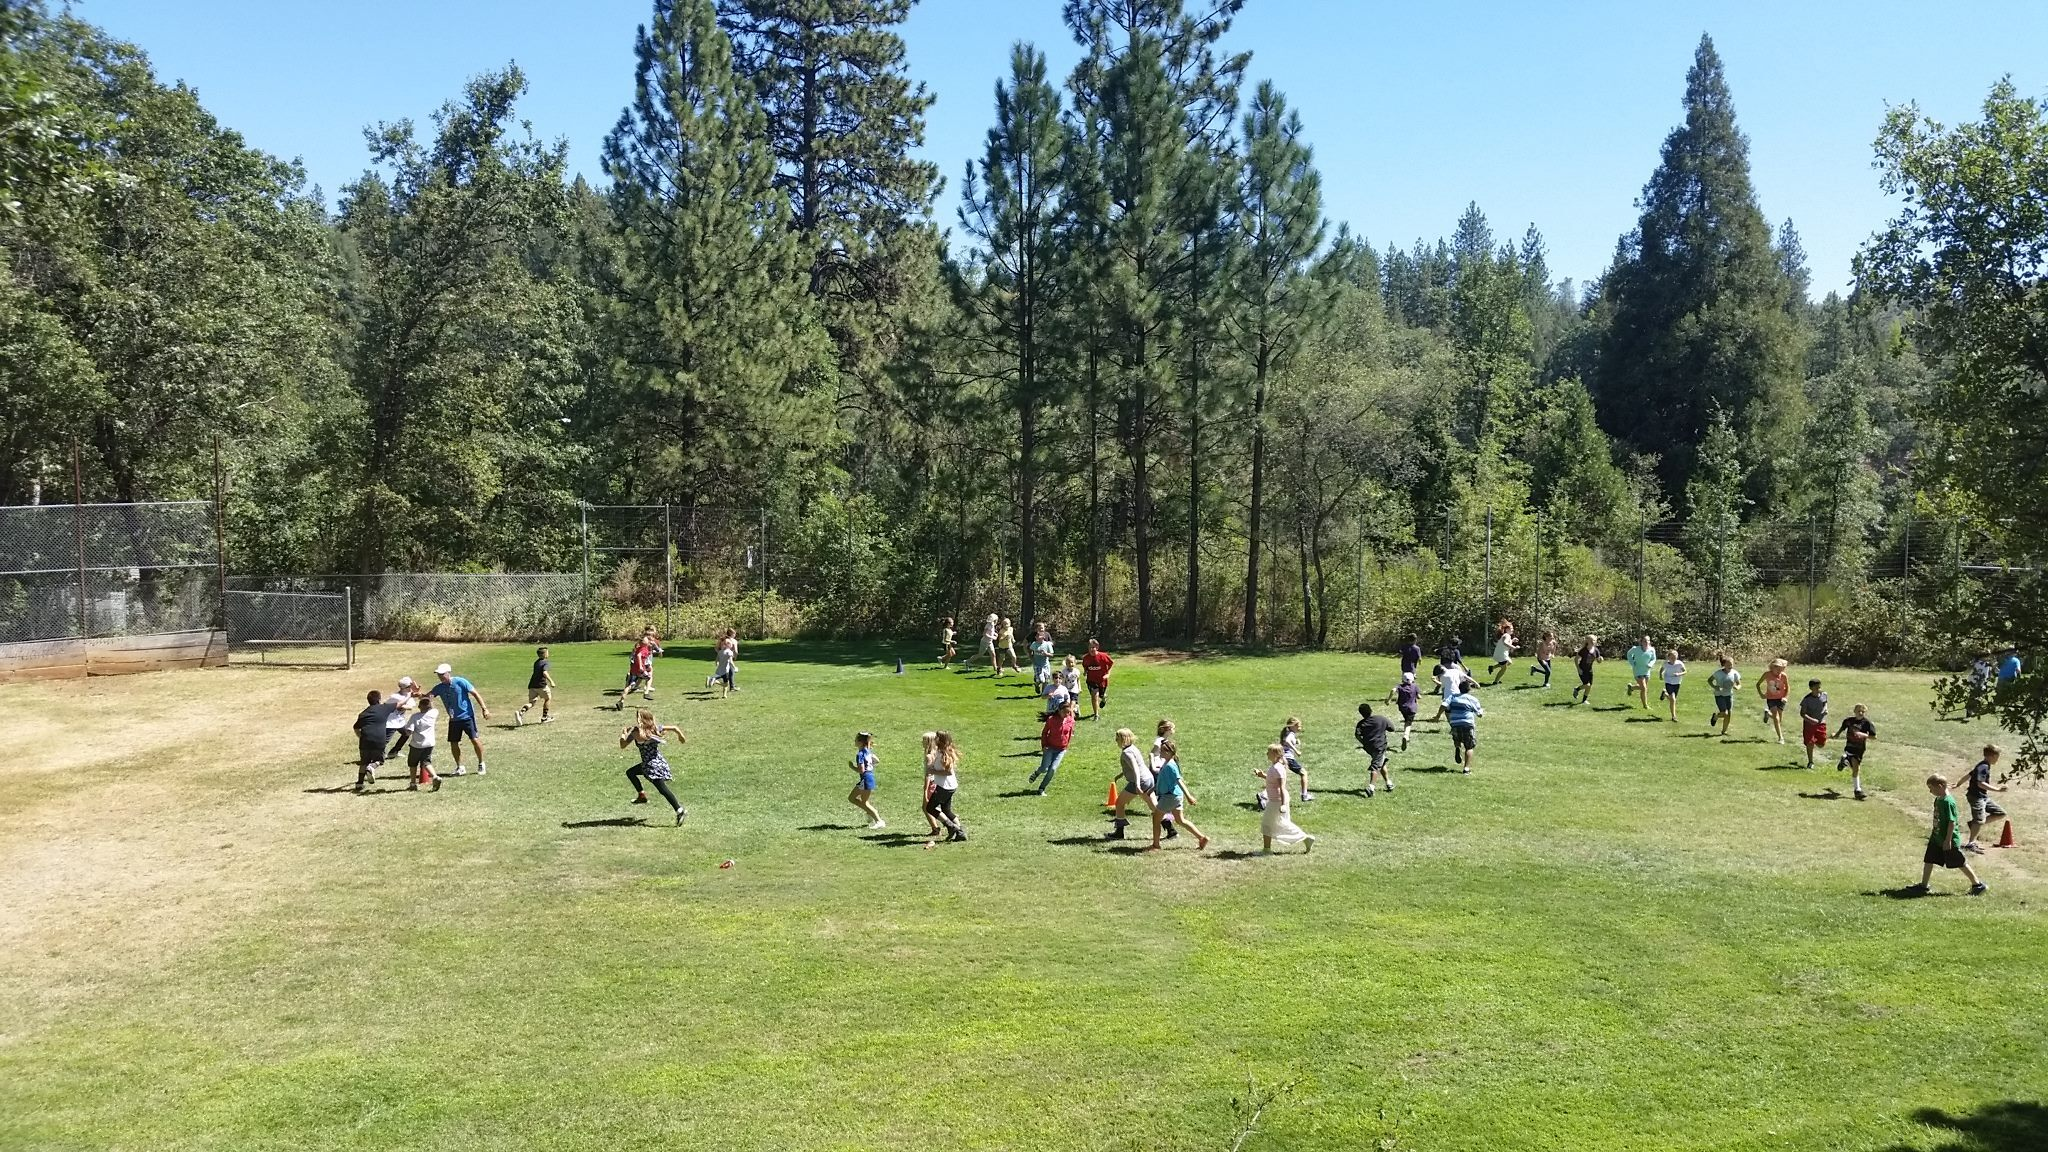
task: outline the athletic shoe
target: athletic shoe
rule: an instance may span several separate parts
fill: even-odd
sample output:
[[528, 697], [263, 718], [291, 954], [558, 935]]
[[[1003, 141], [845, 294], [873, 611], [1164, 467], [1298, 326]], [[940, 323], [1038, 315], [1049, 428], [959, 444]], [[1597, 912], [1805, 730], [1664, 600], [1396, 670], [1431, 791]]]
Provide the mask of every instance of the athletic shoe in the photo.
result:
[[1983, 855], [1986, 851], [1982, 845], [1973, 841], [1965, 844], [1963, 850], [1974, 854]]
[[1900, 890], [1904, 894], [1919, 896], [1923, 896], [1929, 893], [1928, 885], [1924, 883], [1918, 883], [1906, 887]]
[[1405, 753], [1408, 749], [1409, 745], [1409, 737], [1404, 734], [1401, 741], [1400, 751]]
[[1171, 821], [1164, 821], [1162, 827], [1166, 839], [1175, 839], [1178, 835], [1176, 824]]
[[516, 710], [514, 714], [515, 728], [522, 727], [524, 722], [523, 717], [523, 710]]
[[1313, 793], [1304, 792], [1301, 796], [1302, 802], [1312, 802], [1315, 798]]
[[705, 680], [705, 687], [708, 689], [712, 687], [714, 683], [714, 677], [707, 677]]
[[965, 842], [968, 838], [963, 829], [956, 829], [951, 831], [948, 837], [948, 842]]
[[650, 701], [654, 698], [653, 697], [651, 690], [649, 691], [643, 692], [643, 699]]
[[649, 803], [646, 794], [640, 794], [630, 803], [636, 805]]
[[467, 774], [466, 766], [458, 764], [457, 768], [454, 775], [459, 777]]
[[1307, 836], [1304, 842], [1304, 849], [1305, 853], [1312, 851], [1313, 847], [1316, 842], [1317, 838], [1313, 836]]
[[1256, 810], [1263, 811], [1266, 807], [1266, 799], [1263, 793], [1255, 793], [1255, 798], [1254, 802]]
[[1980, 896], [1988, 893], [1988, 885], [1982, 882], [1978, 882], [1971, 887], [1968, 894], [1974, 896]]
[[1369, 784], [1365, 790], [1365, 796], [1369, 798], [1373, 797], [1375, 793], [1372, 787]]
[[879, 829], [886, 828], [887, 826], [885, 821], [879, 819], [870, 824], [870, 829]]
[[1461, 773], [1467, 775], [1471, 774], [1471, 770], [1468, 766], [1461, 768]]
[[624, 694], [622, 693], [619, 699], [615, 703], [614, 710], [619, 711], [623, 710]]
[[682, 826], [687, 816], [687, 812], [685, 808], [678, 807], [675, 811], [675, 826]]
[[1867, 799], [1866, 793], [1860, 790], [1858, 790], [1853, 793], [1853, 799], [1857, 801], [1862, 801]]
[[552, 716], [544, 714], [539, 721], [540, 724], [544, 725], [552, 722]]
[[1837, 759], [1836, 770], [1839, 772], [1846, 770], [1846, 757]]
[[486, 774], [487, 768], [484, 762], [480, 761], [477, 775], [480, 776]]
[[1395, 790], [1395, 786], [1389, 779], [1384, 785], [1384, 790], [1389, 793]]
[[437, 775], [433, 780], [431, 790], [437, 792], [439, 791], [442, 785], [442, 779]]
[[418, 783], [408, 784], [407, 791], [418, 791]]

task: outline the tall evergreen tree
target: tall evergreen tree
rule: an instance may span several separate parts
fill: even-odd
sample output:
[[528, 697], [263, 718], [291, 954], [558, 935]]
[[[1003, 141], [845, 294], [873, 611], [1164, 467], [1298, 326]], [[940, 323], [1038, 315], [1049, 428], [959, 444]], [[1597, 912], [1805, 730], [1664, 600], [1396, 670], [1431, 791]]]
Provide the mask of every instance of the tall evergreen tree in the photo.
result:
[[1062, 221], [1061, 183], [1064, 133], [1058, 91], [1047, 80], [1045, 55], [1028, 43], [1013, 46], [1010, 81], [996, 84], [996, 124], [988, 133], [984, 158], [966, 170], [960, 213], [961, 225], [975, 247], [968, 255], [976, 277], [964, 295], [964, 304], [975, 319], [975, 355], [992, 363], [991, 371], [1002, 383], [1007, 407], [1016, 414], [1019, 458], [1017, 485], [1022, 619], [1037, 618], [1039, 421], [1048, 383], [1044, 347], [1057, 292], [1058, 229]]
[[1236, 287], [1240, 299], [1239, 340], [1252, 374], [1251, 438], [1245, 603], [1241, 635], [1245, 643], [1255, 643], [1266, 482], [1267, 404], [1272, 377], [1287, 368], [1307, 335], [1333, 304], [1332, 284], [1311, 274], [1310, 266], [1324, 235], [1319, 179], [1299, 116], [1270, 83], [1262, 83], [1244, 117], [1243, 136], [1245, 155], [1238, 182], [1236, 211], [1244, 254]]
[[[1711, 39], [1703, 36], [1686, 80], [1686, 121], [1666, 137], [1659, 166], [1643, 191], [1639, 226], [1622, 239], [1604, 286], [1612, 321], [1605, 327], [1593, 387], [1605, 427], [1636, 450], [1660, 455], [1659, 471], [1667, 490], [1684, 491], [1715, 407], [1727, 414], [1750, 459], [1763, 465], [1784, 448], [1801, 409], [1796, 331], [1786, 310], [1790, 289], [1751, 186], [1746, 141], [1737, 128], [1731, 96]], [[1758, 467], [1751, 491], [1767, 483], [1768, 467]]]
[[613, 209], [609, 235], [597, 246], [595, 273], [605, 304], [600, 329], [614, 361], [608, 416], [620, 466], [647, 486], [639, 495], [690, 503], [705, 499], [762, 498], [768, 480], [802, 477], [801, 464], [830, 443], [820, 394], [803, 390], [801, 365], [818, 354], [806, 285], [807, 258], [799, 235], [788, 227], [788, 203], [774, 185], [775, 159], [766, 139], [763, 115], [749, 86], [732, 71], [729, 40], [717, 25], [710, 0], [655, 0], [651, 22], [637, 32], [635, 98], [607, 139], [603, 153]]

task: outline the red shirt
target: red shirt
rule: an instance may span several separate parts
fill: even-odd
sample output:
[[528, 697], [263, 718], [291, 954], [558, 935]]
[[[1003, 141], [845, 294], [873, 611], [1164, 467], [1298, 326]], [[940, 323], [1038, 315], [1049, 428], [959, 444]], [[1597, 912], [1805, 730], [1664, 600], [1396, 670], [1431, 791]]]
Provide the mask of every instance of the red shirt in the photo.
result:
[[1060, 713], [1056, 713], [1046, 719], [1041, 734], [1042, 747], [1065, 750], [1069, 746], [1074, 728], [1074, 718]]
[[630, 668], [635, 675], [643, 675], [649, 671], [651, 666], [652, 650], [650, 646], [643, 643], [636, 646], [632, 652]]
[[1087, 683], [1092, 686], [1101, 686], [1105, 684], [1115, 661], [1105, 652], [1098, 650], [1085, 654], [1081, 660]]

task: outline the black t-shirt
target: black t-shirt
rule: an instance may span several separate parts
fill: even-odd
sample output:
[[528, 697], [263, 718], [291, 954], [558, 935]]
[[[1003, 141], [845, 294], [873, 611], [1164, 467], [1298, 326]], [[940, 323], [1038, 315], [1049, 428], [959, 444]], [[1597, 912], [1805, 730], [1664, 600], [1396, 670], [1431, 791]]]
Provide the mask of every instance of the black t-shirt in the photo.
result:
[[1400, 649], [1401, 668], [1402, 672], [1412, 672], [1416, 671], [1422, 658], [1422, 651], [1418, 645], [1410, 644]]
[[1373, 715], [1359, 720], [1355, 728], [1355, 735], [1362, 747], [1373, 752], [1383, 752], [1387, 750], [1392, 724], [1385, 716]]
[[1988, 762], [1980, 760], [1972, 770], [1968, 783], [1967, 794], [1971, 796], [1984, 796], [1989, 794], [1989, 788], [1992, 778], [1992, 769]]
[[1839, 732], [1846, 737], [1847, 747], [1852, 750], [1861, 750], [1869, 738], [1874, 737], [1876, 730], [1873, 724], [1866, 718], [1852, 716], [1843, 721]]
[[360, 712], [353, 725], [354, 730], [360, 739], [381, 741], [384, 731], [385, 719], [390, 710], [387, 704], [380, 703], [368, 706]]
[[1586, 646], [1577, 651], [1575, 658], [1576, 664], [1580, 670], [1590, 673], [1593, 669], [1595, 662], [1601, 658], [1601, 650], [1596, 646]]
[[1452, 644], [1440, 648], [1437, 653], [1439, 661], [1444, 664], [1462, 664], [1462, 652], [1459, 646]]
[[540, 689], [547, 686], [547, 675], [552, 662], [548, 659], [543, 658], [534, 660], [532, 673], [529, 680], [528, 689]]

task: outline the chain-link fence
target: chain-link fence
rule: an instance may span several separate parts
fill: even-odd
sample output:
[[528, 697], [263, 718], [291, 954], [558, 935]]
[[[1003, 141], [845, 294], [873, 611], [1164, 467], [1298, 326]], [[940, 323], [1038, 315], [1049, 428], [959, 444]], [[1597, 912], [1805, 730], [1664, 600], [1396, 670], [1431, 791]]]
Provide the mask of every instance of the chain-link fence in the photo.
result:
[[401, 640], [534, 641], [586, 636], [589, 623], [583, 577], [574, 573], [513, 574], [509, 573], [388, 573], [382, 574], [279, 577], [230, 577], [230, 591], [346, 595], [352, 608], [347, 634], [356, 639]]
[[29, 505], [0, 508], [0, 643], [132, 636], [210, 629], [219, 624], [220, 552], [213, 505], [203, 501], [116, 504]]
[[337, 593], [230, 589], [222, 593], [229, 662], [350, 667], [353, 663], [351, 589]]

